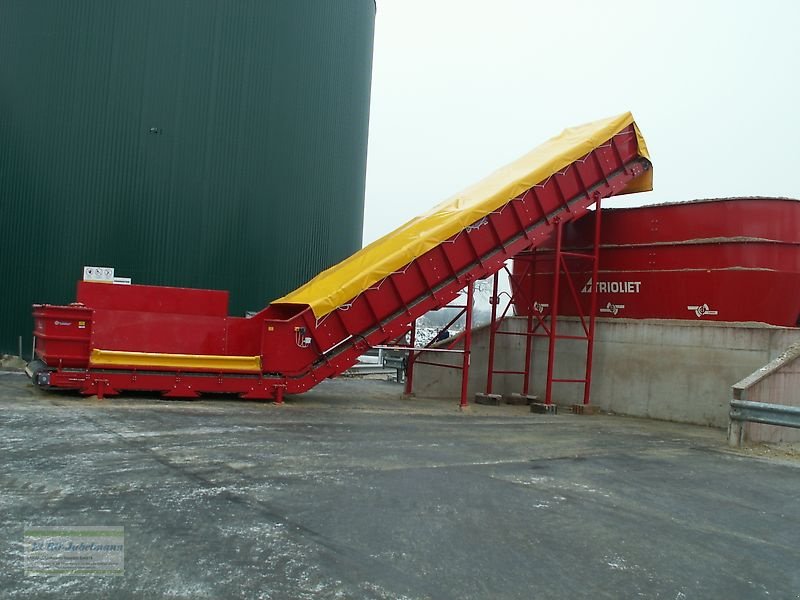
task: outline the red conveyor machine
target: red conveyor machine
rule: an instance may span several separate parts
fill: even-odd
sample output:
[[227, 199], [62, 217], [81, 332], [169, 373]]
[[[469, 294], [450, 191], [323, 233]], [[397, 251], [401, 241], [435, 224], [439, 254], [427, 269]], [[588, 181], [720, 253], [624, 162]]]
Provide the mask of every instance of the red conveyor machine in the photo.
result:
[[554, 229], [583, 216], [604, 197], [650, 189], [652, 170], [644, 141], [630, 113], [565, 130], [533, 151], [312, 279], [309, 283], [248, 318], [227, 315], [228, 292], [140, 285], [118, 285], [83, 281], [78, 284], [77, 301], [69, 306], [34, 305], [35, 359], [29, 366], [29, 375], [41, 387], [77, 390], [84, 395], [110, 396], [129, 389], [156, 392], [169, 397], [194, 397], [206, 393], [235, 394], [243, 398], [282, 400], [283, 395], [305, 392], [323, 380], [346, 371], [367, 349], [394, 341], [410, 331], [414, 320], [431, 310], [445, 306], [469, 283], [496, 273], [512, 257], [547, 241]]

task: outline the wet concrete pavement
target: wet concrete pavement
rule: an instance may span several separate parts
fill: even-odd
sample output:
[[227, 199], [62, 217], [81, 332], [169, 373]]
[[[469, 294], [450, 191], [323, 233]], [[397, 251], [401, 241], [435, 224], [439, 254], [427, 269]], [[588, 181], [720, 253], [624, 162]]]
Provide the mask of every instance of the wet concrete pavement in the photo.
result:
[[[329, 380], [307, 395], [291, 398], [284, 407], [227, 399], [175, 402], [142, 397], [101, 401], [37, 391], [19, 374], [0, 373], [0, 596], [6, 598], [376, 598], [666, 598], [800, 598], [800, 461], [757, 458], [728, 450], [721, 430], [610, 416], [532, 415], [523, 407], [475, 407], [462, 415], [452, 401], [403, 399], [395, 383]], [[125, 527], [125, 572], [123, 576], [25, 576], [23, 569], [23, 527], [120, 525]]]

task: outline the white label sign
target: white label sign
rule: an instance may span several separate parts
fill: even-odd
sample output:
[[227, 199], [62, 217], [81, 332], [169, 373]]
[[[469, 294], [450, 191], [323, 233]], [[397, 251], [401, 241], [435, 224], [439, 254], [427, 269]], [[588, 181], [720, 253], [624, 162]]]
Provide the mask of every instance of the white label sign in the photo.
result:
[[84, 266], [83, 281], [108, 282], [114, 282], [114, 267], [109, 267]]

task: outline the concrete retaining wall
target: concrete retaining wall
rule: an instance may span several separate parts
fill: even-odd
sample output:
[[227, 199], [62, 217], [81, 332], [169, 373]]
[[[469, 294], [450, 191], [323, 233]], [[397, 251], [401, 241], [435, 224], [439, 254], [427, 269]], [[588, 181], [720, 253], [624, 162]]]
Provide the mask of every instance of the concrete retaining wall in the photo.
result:
[[[628, 415], [722, 427], [727, 427], [731, 385], [769, 362], [794, 342], [800, 341], [800, 329], [776, 327], [761, 324], [619, 319], [597, 319], [591, 402], [603, 410]], [[424, 397], [459, 397], [461, 370], [433, 367], [418, 363], [414, 373], [414, 393]], [[558, 340], [554, 375], [559, 378], [583, 378], [586, 341]], [[470, 399], [477, 392], [485, 391], [488, 348], [488, 327], [474, 330], [469, 386]], [[525, 336], [502, 335], [497, 337], [494, 368], [504, 370], [523, 370]], [[544, 398], [547, 357], [547, 338], [535, 338], [531, 392]], [[559, 383], [554, 385], [554, 401], [561, 406], [582, 402], [582, 384]], [[523, 377], [514, 375], [494, 375], [494, 393], [521, 392]], [[461, 355], [428, 353], [420, 360], [460, 365]], [[559, 333], [577, 335], [583, 331], [577, 319], [563, 319], [558, 322]], [[504, 321], [501, 330], [520, 333], [525, 329], [525, 318], [511, 317]]]

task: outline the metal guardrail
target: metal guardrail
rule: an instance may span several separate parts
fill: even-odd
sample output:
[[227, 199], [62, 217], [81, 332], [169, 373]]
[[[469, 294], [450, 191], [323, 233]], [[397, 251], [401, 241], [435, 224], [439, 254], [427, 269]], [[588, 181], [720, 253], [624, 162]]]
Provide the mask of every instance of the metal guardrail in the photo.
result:
[[735, 447], [742, 446], [745, 435], [744, 423], [749, 422], [795, 428], [800, 428], [800, 407], [789, 405], [752, 401], [747, 399], [751, 392], [755, 392], [755, 397], [759, 398], [759, 386], [777, 373], [782, 371], [800, 357], [800, 341], [791, 345], [780, 355], [765, 365], [732, 386], [732, 392], [733, 398], [730, 402], [730, 422], [728, 436], [729, 445]]
[[729, 431], [729, 442], [731, 446], [742, 446], [744, 429], [742, 423], [749, 422], [796, 428], [800, 428], [800, 407], [732, 399], [730, 403], [730, 415], [731, 424]]
[[384, 355], [383, 360], [383, 367], [392, 368], [396, 370], [396, 381], [400, 383], [404, 382], [407, 363], [405, 356], [398, 356]]
[[797, 428], [800, 428], [800, 407], [782, 405], [767, 403], [738, 400], [731, 400], [730, 403], [731, 408], [730, 413], [731, 420], [744, 421]]

